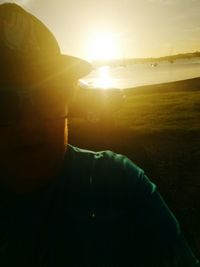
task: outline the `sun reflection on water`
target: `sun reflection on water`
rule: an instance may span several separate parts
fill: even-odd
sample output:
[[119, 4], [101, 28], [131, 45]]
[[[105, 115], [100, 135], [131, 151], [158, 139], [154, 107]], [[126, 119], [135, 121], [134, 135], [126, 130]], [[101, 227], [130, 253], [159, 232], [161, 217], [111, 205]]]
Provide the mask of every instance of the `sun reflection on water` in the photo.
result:
[[95, 82], [95, 86], [103, 89], [107, 89], [111, 87], [112, 86], [112, 82], [113, 82], [111, 77], [110, 76], [110, 67], [108, 66], [103, 66], [98, 69], [98, 77]]

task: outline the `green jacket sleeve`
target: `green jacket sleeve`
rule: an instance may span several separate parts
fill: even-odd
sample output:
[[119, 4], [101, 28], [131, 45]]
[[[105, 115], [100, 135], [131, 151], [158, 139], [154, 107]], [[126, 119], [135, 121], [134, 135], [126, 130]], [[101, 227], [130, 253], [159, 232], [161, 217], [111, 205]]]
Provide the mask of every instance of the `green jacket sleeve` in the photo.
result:
[[199, 266], [199, 262], [196, 258], [186, 241], [181, 230], [179, 223], [173, 213], [168, 207], [159, 192], [155, 184], [151, 182], [144, 172], [128, 159], [126, 157], [122, 157], [123, 167], [125, 175], [125, 179], [128, 186], [127, 193], [129, 196], [128, 203], [129, 201], [129, 210], [130, 214], [129, 221], [131, 221], [132, 225], [135, 229], [133, 232], [136, 238], [138, 247], [137, 254], [138, 252], [138, 261], [145, 262], [146, 266], [182, 267]]

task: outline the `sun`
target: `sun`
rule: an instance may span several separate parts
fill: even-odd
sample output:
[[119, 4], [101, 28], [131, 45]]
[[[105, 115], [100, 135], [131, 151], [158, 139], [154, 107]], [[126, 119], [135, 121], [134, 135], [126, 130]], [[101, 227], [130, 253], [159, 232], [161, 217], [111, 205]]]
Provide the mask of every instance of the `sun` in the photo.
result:
[[111, 33], [99, 33], [92, 36], [89, 42], [89, 53], [91, 60], [106, 60], [113, 59], [119, 57], [119, 42], [117, 39], [116, 35]]

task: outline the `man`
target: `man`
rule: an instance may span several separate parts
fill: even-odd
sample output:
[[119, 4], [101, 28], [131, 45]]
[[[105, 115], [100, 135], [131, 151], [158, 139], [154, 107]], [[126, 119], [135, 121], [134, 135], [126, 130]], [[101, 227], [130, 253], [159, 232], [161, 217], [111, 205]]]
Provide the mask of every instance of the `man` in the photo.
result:
[[110, 151], [94, 152], [80, 149], [69, 145], [67, 138], [67, 107], [70, 101], [73, 89], [79, 78], [87, 74], [90, 70], [90, 65], [85, 61], [68, 56], [61, 55], [57, 42], [52, 34], [38, 19], [15, 4], [0, 4], [0, 212], [0, 266], [38, 266], [58, 267], [71, 266], [111, 266], [159, 267], [170, 266], [197, 266], [198, 262], [183, 238], [179, 225], [177, 221], [160, 196], [154, 184], [150, 182], [142, 170], [124, 156], [116, 154]]

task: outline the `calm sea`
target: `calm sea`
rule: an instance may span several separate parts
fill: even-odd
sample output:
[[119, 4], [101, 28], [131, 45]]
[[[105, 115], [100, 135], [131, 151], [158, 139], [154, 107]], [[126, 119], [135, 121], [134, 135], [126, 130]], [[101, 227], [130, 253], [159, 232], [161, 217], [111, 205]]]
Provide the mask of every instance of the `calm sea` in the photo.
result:
[[133, 88], [137, 86], [170, 82], [198, 77], [200, 77], [200, 58], [189, 58], [191, 59], [177, 60], [172, 63], [165, 61], [161, 62], [157, 62], [157, 65], [149, 63], [141, 64], [135, 64], [120, 66], [119, 67], [103, 66], [99, 68], [92, 71], [84, 80], [90, 87], [107, 89], [110, 88], [118, 88], [122, 89], [127, 88]]

